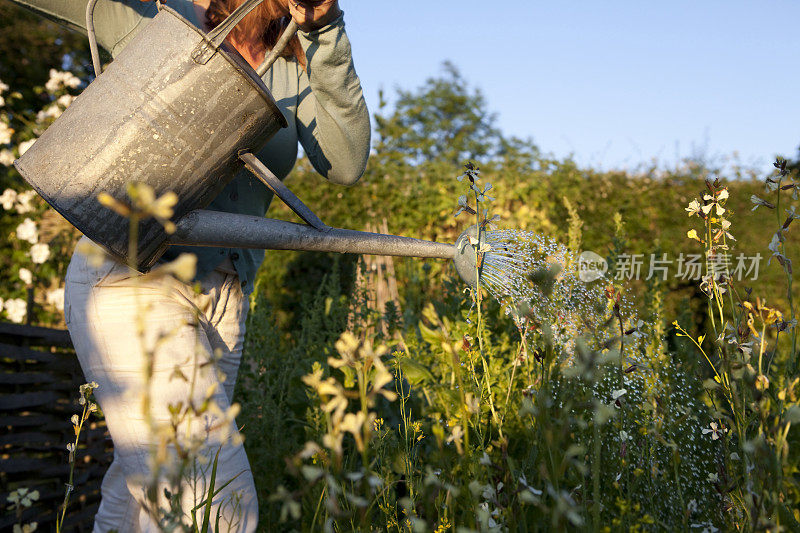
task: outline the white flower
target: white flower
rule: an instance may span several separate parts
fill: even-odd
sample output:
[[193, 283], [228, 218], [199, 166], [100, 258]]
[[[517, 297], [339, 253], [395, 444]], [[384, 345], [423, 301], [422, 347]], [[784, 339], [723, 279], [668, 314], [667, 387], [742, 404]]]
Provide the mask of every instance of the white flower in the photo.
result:
[[33, 276], [30, 270], [26, 268], [19, 268], [19, 278], [27, 285], [31, 285], [33, 280]]
[[37, 121], [42, 122], [50, 118], [54, 119], [59, 117], [63, 112], [60, 106], [56, 104], [52, 104], [47, 107], [43, 109], [38, 112], [36, 117]]
[[36, 139], [31, 139], [27, 141], [25, 141], [20, 143], [18, 147], [19, 155], [20, 157], [35, 143]]
[[33, 190], [28, 190], [18, 193], [16, 198], [17, 204], [16, 209], [17, 213], [22, 214], [28, 213], [34, 211], [34, 207], [31, 202], [36, 196], [36, 192]]
[[15, 131], [9, 127], [5, 122], [0, 121], [0, 144], [7, 144], [11, 142], [11, 136]]
[[456, 217], [462, 212], [468, 209], [468, 204], [466, 195], [461, 195], [458, 199], [458, 208], [454, 214], [454, 217]]
[[39, 243], [32, 246], [30, 252], [31, 260], [36, 264], [41, 264], [45, 262], [50, 256], [50, 249], [48, 245], [43, 243]]
[[773, 236], [769, 245], [768, 244], [768, 249], [774, 253], [779, 253], [779, 247], [782, 242], [785, 242], [781, 231], [777, 231]]
[[3, 80], [0, 80], [0, 93], [1, 93], [8, 90], [9, 88], [10, 87], [6, 84], [1, 81]]
[[45, 83], [45, 89], [50, 92], [54, 92], [58, 90], [61, 84], [60, 79], [60, 72], [54, 69], [50, 69], [50, 76], [49, 80]]
[[69, 95], [70, 94], [66, 94], [59, 97], [55, 102], [65, 108], [69, 106], [75, 100], [75, 96]]
[[27, 305], [26, 301], [18, 298], [16, 298], [9, 300], [5, 300], [4, 307], [7, 316], [12, 322], [19, 323], [23, 322], [27, 313]]
[[619, 435], [622, 441], [625, 441], [633, 439], [632, 438], [626, 431], [622, 430], [619, 433]]
[[5, 105], [5, 101], [3, 97], [1, 95], [0, 98], [0, 107], [3, 107]]
[[686, 211], [687, 211], [689, 216], [695, 215], [699, 212], [701, 207], [698, 200], [694, 199], [685, 210]]
[[727, 189], [723, 189], [718, 193], [717, 197], [717, 201], [722, 201], [728, 199], [729, 195], [729, 193]]
[[718, 440], [721, 436], [723, 434], [728, 431], [725, 427], [720, 428], [716, 422], [712, 422], [709, 424], [709, 428], [704, 428], [702, 431], [703, 435], [711, 434], [712, 440]]
[[614, 400], [618, 400], [619, 398], [627, 393], [627, 389], [621, 388], [623, 389], [615, 390], [612, 394], [612, 399]]
[[5, 166], [9, 166], [13, 164], [15, 158], [12, 151], [8, 149], [2, 149], [0, 152], [0, 164]]
[[17, 192], [12, 189], [5, 189], [0, 198], [0, 204], [5, 210], [9, 210], [12, 208], [17, 197]]
[[50, 78], [45, 85], [45, 89], [49, 92], [54, 93], [63, 87], [76, 88], [80, 85], [80, 79], [73, 75], [72, 73], [64, 71], [58, 71], [55, 69], [50, 69]]
[[18, 239], [29, 242], [34, 245], [38, 242], [38, 230], [35, 222], [29, 218], [25, 218], [23, 222], [18, 225], [16, 229], [16, 234]]
[[719, 481], [719, 478], [717, 474], [715, 473], [709, 473], [707, 477], [707, 480], [710, 482], [715, 483]]
[[48, 304], [53, 306], [58, 310], [64, 312], [64, 295], [65, 289], [62, 287], [49, 291], [46, 296], [46, 300]]

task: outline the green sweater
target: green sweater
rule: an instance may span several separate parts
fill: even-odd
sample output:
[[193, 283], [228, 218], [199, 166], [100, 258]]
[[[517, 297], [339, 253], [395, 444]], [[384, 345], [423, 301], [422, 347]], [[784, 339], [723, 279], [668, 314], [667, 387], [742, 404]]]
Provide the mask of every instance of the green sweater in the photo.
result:
[[[288, 122], [288, 127], [279, 131], [257, 155], [278, 178], [285, 179], [296, 162], [298, 140], [316, 170], [333, 183], [349, 185], [358, 180], [364, 171], [370, 147], [370, 121], [359, 80], [353, 65], [350, 46], [341, 16], [330, 24], [313, 32], [298, 32], [299, 41], [306, 55], [307, 63], [305, 72], [296, 61], [279, 58], [262, 78]], [[114, 56], [122, 50], [143, 25], [157, 13], [155, 2], [100, 0], [95, 9], [95, 27], [98, 43]], [[197, 279], [201, 278], [229, 257], [239, 275], [244, 293], [252, 292], [255, 273], [264, 258], [264, 250], [228, 249], [188, 247], [170, 247], [164, 257], [169, 259], [184, 251], [198, 255]], [[207, 209], [259, 216], [264, 216], [272, 199], [272, 193], [258, 180], [243, 168]], [[86, 3], [81, 0], [12, 0], [17, 3], [70, 28], [86, 33], [85, 24]], [[168, 5], [198, 27], [203, 27], [191, 0], [168, 0]]]

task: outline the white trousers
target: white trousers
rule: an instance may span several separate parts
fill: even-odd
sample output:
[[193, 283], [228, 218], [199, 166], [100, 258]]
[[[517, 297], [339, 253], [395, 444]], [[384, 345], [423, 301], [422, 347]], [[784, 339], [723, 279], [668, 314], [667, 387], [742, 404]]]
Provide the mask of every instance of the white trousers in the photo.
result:
[[[170, 421], [169, 404], [192, 401], [199, 406], [210, 387], [216, 387], [212, 399], [224, 412], [230, 405], [242, 351], [248, 302], [242, 293], [237, 275], [215, 270], [202, 281], [200, 292], [170, 276], [134, 283], [139, 274], [109, 257], [97, 268], [82, 255], [75, 253], [66, 274], [65, 311], [67, 325], [86, 381], [97, 381], [96, 399], [103, 412], [114, 446], [114, 459], [102, 482], [102, 497], [94, 528], [94, 533], [159, 531], [153, 514], [145, 510], [145, 486], [152, 473], [152, 457], [159, 440], [151, 428]], [[221, 517], [219, 531], [253, 532], [256, 528], [258, 507], [253, 479], [244, 449], [239, 440], [231, 440], [228, 435], [239, 436], [234, 422], [219, 425], [220, 417], [206, 413], [201, 420], [179, 425], [178, 433], [184, 437], [202, 431], [205, 455], [212, 457], [220, 449], [214, 490], [233, 479], [213, 500], [210, 531], [214, 530], [218, 511]], [[184, 476], [182, 509], [186, 515], [205, 498], [211, 470]], [[154, 351], [151, 383], [145, 380], [145, 348]], [[142, 398], [148, 387], [151, 392], [151, 422], [144, 416]], [[209, 370], [210, 354], [216, 353], [218, 369], [226, 378], [222, 384], [219, 373]], [[177, 377], [176, 368], [183, 373], [194, 385]], [[195, 372], [198, 362], [206, 365], [206, 371]], [[201, 508], [197, 513], [199, 522], [203, 512]]]

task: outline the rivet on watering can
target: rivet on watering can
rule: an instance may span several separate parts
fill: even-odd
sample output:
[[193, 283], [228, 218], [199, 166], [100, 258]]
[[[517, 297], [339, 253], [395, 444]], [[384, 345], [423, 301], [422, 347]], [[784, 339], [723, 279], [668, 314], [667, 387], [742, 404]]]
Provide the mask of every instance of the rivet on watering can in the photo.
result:
[[235, 252], [231, 254], [231, 260], [236, 261], [239, 259], [239, 254]]

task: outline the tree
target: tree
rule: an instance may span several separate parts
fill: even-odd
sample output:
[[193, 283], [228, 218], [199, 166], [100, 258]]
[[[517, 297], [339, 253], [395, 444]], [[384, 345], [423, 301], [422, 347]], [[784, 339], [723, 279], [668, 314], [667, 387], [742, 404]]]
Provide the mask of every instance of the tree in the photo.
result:
[[[485, 98], [479, 89], [470, 87], [452, 63], [444, 62], [441, 76], [430, 78], [420, 87], [415, 90], [397, 89], [397, 100], [391, 113], [387, 115], [376, 113], [377, 152], [381, 154], [393, 154], [411, 164], [438, 161], [442, 161], [460, 166], [466, 160], [486, 160], [499, 152], [502, 142], [502, 135], [495, 125], [495, 115], [487, 111]], [[381, 93], [381, 110], [387, 105]]]

